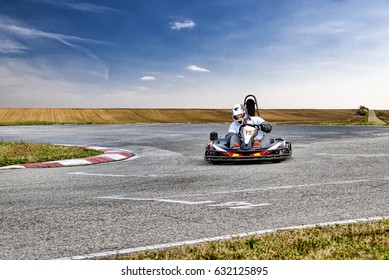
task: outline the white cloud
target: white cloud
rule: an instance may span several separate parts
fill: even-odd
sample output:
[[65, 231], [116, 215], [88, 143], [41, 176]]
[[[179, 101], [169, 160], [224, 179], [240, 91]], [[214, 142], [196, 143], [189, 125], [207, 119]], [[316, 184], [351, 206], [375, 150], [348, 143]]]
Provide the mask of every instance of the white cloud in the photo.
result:
[[147, 81], [151, 81], [156, 79], [156, 77], [152, 76], [144, 76], [140, 78], [140, 80]]
[[47, 32], [31, 28], [23, 27], [18, 26], [14, 24], [5, 24], [0, 22], [0, 29], [5, 31], [12, 35], [24, 38], [46, 38], [58, 41], [70, 47], [79, 51], [84, 54], [90, 58], [97, 60], [102, 62], [100, 58], [99, 58], [87, 48], [71, 43], [73, 41], [98, 44], [105, 44], [104, 42], [83, 38], [76, 36], [71, 36], [62, 34], [54, 33]]
[[92, 4], [83, 2], [79, 2], [75, 1], [74, 2], [66, 1], [60, 0], [62, 1], [56, 0], [35, 0], [35, 1], [53, 5], [60, 8], [64, 8], [82, 11], [89, 12], [99, 13], [118, 12], [122, 12], [119, 10], [108, 7]]
[[22, 53], [28, 50], [29, 48], [9, 38], [4, 37], [0, 36], [0, 53]]
[[184, 21], [180, 21], [172, 22], [171, 25], [171, 29], [175, 30], [188, 29], [192, 29], [194, 28], [196, 24], [191, 20], [182, 20]]
[[5, 31], [17, 36], [35, 38], [49, 38], [55, 40], [57, 40], [63, 43], [72, 47], [74, 46], [68, 42], [70, 41], [76, 41], [89, 43], [106, 44], [103, 42], [89, 39], [83, 38], [76, 36], [67, 35], [42, 31], [36, 29], [24, 27], [21, 27], [14, 24], [5, 24], [0, 22], [0, 29], [6, 30]]
[[210, 72], [210, 70], [196, 66], [197, 65], [192, 65], [185, 68], [187, 69], [194, 72]]
[[349, 31], [350, 26], [347, 26], [346, 22], [340, 21], [331, 21], [327, 22], [324, 22], [315, 26], [310, 26], [301, 28], [300, 32], [312, 35], [317, 34], [317, 35], [334, 34], [345, 33]]

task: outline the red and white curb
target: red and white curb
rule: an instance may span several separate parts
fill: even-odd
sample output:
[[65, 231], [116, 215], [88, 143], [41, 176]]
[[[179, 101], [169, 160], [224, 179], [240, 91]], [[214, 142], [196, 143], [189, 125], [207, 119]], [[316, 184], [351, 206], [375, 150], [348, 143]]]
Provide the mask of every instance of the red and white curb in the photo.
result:
[[104, 147], [88, 146], [80, 146], [82, 147], [99, 151], [103, 152], [103, 154], [98, 156], [75, 159], [60, 160], [54, 161], [35, 163], [22, 164], [0, 167], [0, 169], [14, 169], [37, 168], [60, 167], [71, 166], [92, 165], [90, 164], [106, 163], [110, 162], [123, 160], [128, 159], [136, 155], [130, 151], [121, 149], [108, 148]]

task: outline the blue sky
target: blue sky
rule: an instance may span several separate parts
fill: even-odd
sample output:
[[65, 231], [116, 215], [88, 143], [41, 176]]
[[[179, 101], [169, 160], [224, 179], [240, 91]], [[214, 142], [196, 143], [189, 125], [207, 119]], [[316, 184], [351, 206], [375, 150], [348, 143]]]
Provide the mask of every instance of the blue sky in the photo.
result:
[[184, 108], [230, 108], [233, 104], [242, 102], [246, 94], [255, 94], [262, 108], [357, 108], [361, 105], [374, 109], [389, 109], [389, 2], [382, 0], [240, 0], [105, 0], [86, 1], [64, 0], [0, 0], [0, 107]]

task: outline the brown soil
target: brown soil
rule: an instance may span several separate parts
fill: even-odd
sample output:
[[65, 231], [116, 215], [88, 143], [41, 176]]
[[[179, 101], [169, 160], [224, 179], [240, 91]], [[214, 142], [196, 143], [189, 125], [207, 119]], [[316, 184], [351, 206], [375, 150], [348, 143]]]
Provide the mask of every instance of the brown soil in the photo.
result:
[[379, 118], [387, 123], [389, 123], [389, 110], [375, 110], [375, 112], [378, 118]]
[[[0, 124], [35, 123], [47, 122], [50, 123], [95, 123], [99, 124], [140, 123], [227, 123], [231, 121], [230, 113], [230, 109], [100, 109], [56, 108], [0, 108]], [[322, 123], [343, 123], [350, 124], [363, 122], [363, 116], [358, 116], [357, 110], [347, 109], [342, 110], [322, 109], [268, 109], [261, 111], [261, 117], [270, 122], [277, 123], [303, 124]], [[384, 112], [389, 117], [389, 111], [378, 111], [378, 112]]]

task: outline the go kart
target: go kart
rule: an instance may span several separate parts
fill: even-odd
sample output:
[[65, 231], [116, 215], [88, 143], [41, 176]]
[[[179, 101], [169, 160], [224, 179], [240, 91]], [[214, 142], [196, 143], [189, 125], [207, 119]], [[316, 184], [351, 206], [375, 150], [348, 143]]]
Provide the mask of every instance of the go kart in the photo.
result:
[[[256, 161], [270, 161], [278, 163], [292, 156], [292, 146], [291, 142], [288, 142], [281, 138], [270, 138], [270, 145], [262, 146], [257, 147], [253, 145], [255, 137], [261, 129], [259, 125], [245, 124], [241, 126], [239, 134], [240, 135], [242, 144], [239, 148], [229, 148], [226, 138], [219, 137], [217, 132], [210, 132], [210, 142], [206, 145], [204, 160], [214, 163], [229, 162]], [[248, 95], [245, 99], [244, 103], [250, 116], [255, 116], [255, 112], [259, 117], [259, 111], [256, 99], [253, 95]]]

